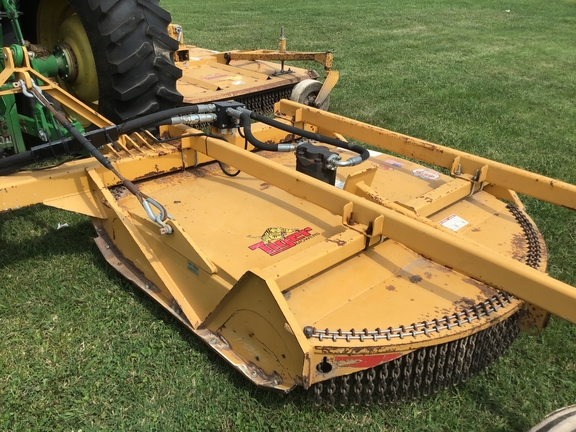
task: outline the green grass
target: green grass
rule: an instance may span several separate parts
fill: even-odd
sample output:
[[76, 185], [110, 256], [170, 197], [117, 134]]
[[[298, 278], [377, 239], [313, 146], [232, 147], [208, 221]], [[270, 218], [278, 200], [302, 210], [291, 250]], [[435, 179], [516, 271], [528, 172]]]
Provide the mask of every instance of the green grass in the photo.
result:
[[[526, 431], [550, 411], [576, 402], [576, 326], [555, 318], [540, 337], [521, 336], [512, 349], [485, 372], [456, 388], [419, 401], [383, 407], [317, 410], [299, 390], [285, 397], [256, 389], [158, 306], [114, 272], [101, 257], [92, 240], [94, 229], [85, 217], [36, 206], [0, 216], [0, 430], [255, 430]], [[289, 50], [336, 50], [335, 68], [341, 71], [341, 81], [333, 92], [331, 111], [394, 130], [526, 168], [576, 184], [576, 73], [576, 1], [517, 0], [504, 4], [496, 0], [406, 1], [302, 1], [224, 0], [220, 2], [192, 2], [185, 0], [162, 0], [162, 4], [184, 28], [187, 42], [213, 49], [276, 48], [280, 25], [286, 26]], [[528, 208], [548, 242], [551, 275], [576, 286], [576, 213], [527, 199]], [[71, 227], [56, 231], [58, 222], [68, 222]]]

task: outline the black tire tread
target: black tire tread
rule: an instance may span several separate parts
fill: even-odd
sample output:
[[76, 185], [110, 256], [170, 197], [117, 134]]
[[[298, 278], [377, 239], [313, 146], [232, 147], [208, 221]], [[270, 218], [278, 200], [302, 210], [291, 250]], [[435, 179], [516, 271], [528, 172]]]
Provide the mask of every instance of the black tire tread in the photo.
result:
[[[173, 53], [178, 47], [178, 42], [168, 35], [167, 28], [171, 20], [171, 14], [160, 7], [157, 0], [67, 0], [78, 15], [86, 31], [96, 63], [99, 91], [98, 111], [113, 122], [118, 123], [161, 110], [172, 108], [182, 103], [183, 98], [176, 88], [176, 82], [182, 75], [182, 71], [173, 64]], [[35, 16], [41, 0], [27, 0], [25, 7], [28, 19], [26, 27], [31, 35], [24, 35], [31, 39], [36, 37], [35, 30], [30, 18]]]
[[178, 47], [178, 42], [169, 36], [166, 29], [171, 19], [170, 14], [159, 6], [157, 0], [89, 0], [88, 5], [82, 0], [69, 0], [81, 19], [89, 36], [95, 57], [104, 56], [107, 62], [97, 62], [100, 95], [99, 112], [116, 122], [124, 121], [164, 109], [171, 108], [182, 102], [182, 96], [176, 91], [176, 81], [182, 76], [182, 71], [173, 65], [172, 59], [173, 53]]

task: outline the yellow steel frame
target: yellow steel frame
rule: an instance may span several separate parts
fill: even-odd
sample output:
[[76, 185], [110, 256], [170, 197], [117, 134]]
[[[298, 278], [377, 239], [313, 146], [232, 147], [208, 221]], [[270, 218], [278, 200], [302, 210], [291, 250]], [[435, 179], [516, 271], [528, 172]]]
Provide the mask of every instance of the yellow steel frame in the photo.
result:
[[[390, 353], [397, 355], [425, 346], [456, 339], [478, 331], [508, 317], [515, 310], [501, 311], [476, 326], [445, 336], [430, 335], [403, 345], [372, 341], [352, 342], [345, 346], [325, 345], [306, 338], [284, 295], [292, 287], [370, 248], [376, 248], [385, 239], [392, 239], [437, 263], [519, 297], [533, 305], [576, 323], [576, 289], [524, 264], [495, 252], [469, 238], [464, 238], [428, 219], [429, 215], [448, 205], [483, 189], [502, 197], [518, 202], [515, 191], [572, 209], [576, 209], [576, 187], [562, 182], [288, 101], [281, 101], [275, 108], [285, 122], [332, 136], [352, 138], [380, 148], [447, 168], [456, 180], [408, 202], [388, 201], [371, 188], [372, 171], [368, 169], [349, 176], [343, 190], [321, 182], [243, 148], [244, 140], [233, 132], [226, 136], [227, 142], [207, 136], [187, 136], [173, 143], [155, 144], [142, 134], [120, 137], [118, 150], [108, 146], [105, 151], [120, 174], [131, 180], [139, 180], [185, 169], [217, 160], [339, 216], [342, 230], [324, 242], [314, 245], [270, 266], [248, 269], [239, 280], [222, 271], [175, 219], [166, 221], [174, 231], [169, 235], [160, 235], [154, 223], [117, 202], [108, 188], [119, 183], [119, 179], [92, 159], [75, 161], [47, 171], [17, 173], [0, 179], [0, 210], [8, 210], [36, 203], [42, 203], [93, 216], [99, 235], [98, 244], [108, 261], [138, 284], [244, 374], [259, 385], [287, 391], [294, 385], [309, 386], [315, 382], [358, 370], [344, 365], [330, 375], [320, 374], [314, 367], [325, 357], [332, 359], [339, 354], [369, 355]], [[256, 339], [267, 348], [258, 368], [248, 360], [255, 349], [248, 330], [242, 332], [247, 322], [261, 330]], [[264, 125], [253, 125], [253, 131], [261, 141], [286, 142], [288, 134]], [[200, 132], [185, 126], [168, 126], [162, 132], [176, 137]], [[180, 270], [187, 266], [197, 276], [202, 288], [201, 295], [189, 286], [189, 272]], [[130, 262], [139, 262], [138, 269], [131, 268]], [[284, 362], [279, 360], [281, 353], [289, 358]]]
[[9, 47], [5, 47], [1, 50], [4, 56], [4, 67], [0, 74], [0, 87], [9, 81], [13, 82], [13, 89], [0, 91], [0, 96], [21, 92], [19, 81], [23, 80], [27, 88], [32, 88], [33, 79], [37, 79], [40, 83], [39, 88], [49, 94], [64, 106], [73, 112], [83, 117], [98, 127], [103, 127], [110, 126], [112, 123], [94, 110], [70, 95], [55, 83], [38, 72], [31, 67], [29, 56], [25, 47], [21, 47], [23, 54], [23, 65], [15, 65], [13, 54]]
[[239, 51], [229, 51], [224, 53], [220, 53], [216, 56], [221, 62], [228, 63], [233, 60], [245, 60], [282, 61], [315, 61], [323, 65], [325, 73], [326, 75], [332, 70], [333, 62], [333, 52], [329, 51], [325, 52], [293, 52], [269, 50], [241, 50]]
[[[510, 198], [509, 190], [572, 209], [576, 209], [576, 187], [563, 182], [460, 151], [360, 122], [331, 113], [324, 113], [313, 108], [303, 107], [288, 101], [282, 101], [276, 112], [298, 125], [316, 125], [320, 133], [332, 135], [337, 131], [349, 138], [358, 140], [379, 148], [450, 170], [451, 175], [470, 181], [469, 194], [489, 185], [494, 188], [493, 193], [503, 194], [505, 198]], [[398, 203], [417, 211], [418, 203]], [[427, 201], [425, 196], [419, 201]]]
[[[396, 208], [393, 204], [384, 206], [338, 189], [287, 168], [278, 166], [253, 154], [228, 145], [219, 140], [210, 138], [200, 140], [189, 139], [183, 148], [187, 147], [248, 173], [268, 183], [342, 216], [342, 223], [364, 234], [368, 246], [381, 242], [383, 237], [394, 239], [426, 257], [485, 283], [508, 292], [557, 315], [576, 323], [576, 289], [543, 273], [511, 259], [505, 258], [470, 240], [464, 240], [450, 230], [429, 221], [418, 214]], [[343, 135], [360, 140], [368, 144], [414, 157], [426, 156], [426, 162], [442, 166], [452, 152], [454, 157], [448, 166], [453, 166], [455, 159], [459, 161], [462, 172], [484, 166], [486, 182], [510, 190], [514, 184], [521, 193], [576, 210], [576, 186], [436, 145], [402, 136], [395, 133], [291, 102], [282, 101], [275, 110], [290, 116], [301, 125], [307, 124], [316, 126], [320, 132], [332, 134], [335, 129]], [[305, 273], [297, 276], [299, 266], [295, 264], [297, 268], [283, 277], [293, 281], [307, 277]], [[366, 247], [361, 241], [355, 249], [350, 248], [350, 256]], [[398, 145], [388, 146], [388, 142], [395, 144], [401, 141], [406, 142], [408, 148], [402, 148]], [[322, 263], [325, 269], [335, 262], [330, 261]], [[459, 194], [455, 193], [452, 197], [460, 200]], [[300, 267], [305, 268], [310, 264], [305, 262]]]
[[[506, 260], [469, 240], [465, 242], [451, 231], [431, 222], [424, 217], [436, 209], [437, 203], [420, 211], [413, 203], [371, 202], [356, 195], [334, 188], [219, 140], [203, 137], [182, 139], [182, 154], [176, 152], [173, 146], [163, 145], [162, 156], [149, 155], [130, 138], [126, 137], [137, 151], [130, 158], [122, 157], [115, 163], [127, 178], [135, 180], [151, 176], [189, 167], [215, 159], [241, 170], [342, 216], [343, 223], [365, 235], [369, 245], [379, 243], [383, 237], [395, 239], [423, 255], [493, 286], [502, 289], [569, 320], [576, 323], [576, 292], [574, 288], [510, 259]], [[454, 150], [288, 101], [281, 101], [276, 110], [297, 125], [316, 128], [320, 133], [333, 134], [335, 130], [344, 135], [383, 149], [419, 159], [425, 162], [452, 169], [457, 162], [461, 166], [459, 177], [469, 180], [469, 185], [448, 188], [436, 193], [442, 206], [472, 192], [479, 181], [490, 187], [514, 191], [572, 209], [576, 209], [576, 187], [563, 182]], [[2, 179], [3, 193], [0, 210], [8, 210], [41, 202], [49, 204], [64, 203], [73, 196], [85, 196], [85, 204], [76, 210], [82, 213], [98, 216], [84, 170], [94, 169], [102, 175], [106, 187], [118, 183], [117, 178], [92, 160], [69, 163], [65, 170], [55, 172], [21, 173]], [[168, 128], [177, 135], [191, 133], [192, 129], [180, 126]], [[350, 255], [363, 249], [365, 245], [362, 241], [350, 249]], [[269, 127], [261, 127], [263, 137], [272, 132]], [[482, 180], [474, 180], [477, 170], [482, 170]], [[307, 267], [308, 263], [294, 263], [294, 267]], [[293, 282], [304, 277], [285, 276]], [[9, 188], [18, 189], [16, 194], [7, 193]], [[64, 207], [74, 211], [76, 203]], [[56, 182], [62, 185], [57, 188], [53, 187]], [[349, 223], [352, 213], [354, 224]]]

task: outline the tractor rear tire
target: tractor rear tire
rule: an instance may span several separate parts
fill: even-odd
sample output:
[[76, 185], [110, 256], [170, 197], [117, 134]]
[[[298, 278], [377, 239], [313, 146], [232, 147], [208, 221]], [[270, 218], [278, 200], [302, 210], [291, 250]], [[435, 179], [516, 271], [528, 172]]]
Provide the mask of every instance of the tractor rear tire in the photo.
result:
[[[63, 8], [67, 1], [77, 15], [86, 33], [94, 59], [98, 84], [98, 111], [113, 122], [118, 123], [158, 111], [171, 108], [181, 103], [183, 98], [176, 88], [176, 82], [182, 75], [182, 71], [174, 65], [173, 58], [174, 52], [178, 47], [178, 42], [168, 35], [167, 27], [171, 20], [170, 14], [159, 6], [157, 0], [29, 0], [22, 3], [23, 11], [27, 15], [28, 27], [35, 27], [31, 33], [42, 39], [39, 23], [45, 18], [39, 12], [41, 7], [56, 5]], [[52, 22], [48, 24], [56, 27], [63, 23]], [[33, 16], [36, 25], [29, 24]], [[96, 101], [83, 101], [90, 104]], [[47, 23], [43, 22], [44, 30]]]

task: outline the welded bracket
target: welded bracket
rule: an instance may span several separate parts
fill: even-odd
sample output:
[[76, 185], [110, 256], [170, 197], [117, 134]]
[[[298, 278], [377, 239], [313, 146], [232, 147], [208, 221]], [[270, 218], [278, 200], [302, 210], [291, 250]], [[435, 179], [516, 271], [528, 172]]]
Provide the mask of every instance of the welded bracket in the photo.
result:
[[[38, 80], [38, 85], [39, 89], [47, 93], [63, 105], [67, 107], [76, 114], [85, 118], [93, 124], [99, 127], [104, 127], [112, 125], [111, 122], [83, 103], [71, 96], [58, 85], [32, 68], [26, 47], [21, 47], [23, 54], [22, 65], [17, 65], [9, 47], [4, 47], [1, 52], [4, 57], [4, 67], [0, 74], [0, 85], [4, 84], [9, 80], [15, 83], [23, 79], [28, 89], [32, 88], [33, 80]], [[21, 85], [13, 85], [12, 89], [0, 91], [0, 96], [22, 92]]]
[[344, 206], [342, 213], [342, 224], [348, 228], [349, 228], [364, 235], [366, 239], [365, 245], [365, 249], [377, 243], [380, 243], [384, 239], [383, 235], [384, 229], [384, 216], [382, 215], [377, 216], [374, 220], [369, 222], [367, 226], [356, 222], [354, 218], [354, 204], [350, 202]]
[[525, 307], [520, 311], [518, 325], [521, 330], [533, 336], [539, 335], [548, 324], [551, 314], [542, 308], [539, 307], [532, 304], [527, 303]]
[[332, 71], [334, 70], [328, 72], [325, 80], [314, 102], [314, 106], [320, 107], [324, 103], [337, 83], [340, 75], [338, 71]]
[[469, 195], [470, 196], [479, 191], [483, 190], [486, 183], [487, 175], [489, 166], [484, 164], [481, 168], [477, 169], [474, 175], [466, 174], [462, 173], [461, 156], [456, 156], [453, 161], [450, 171], [451, 175], [457, 178], [460, 178], [471, 182], [471, 187]]

